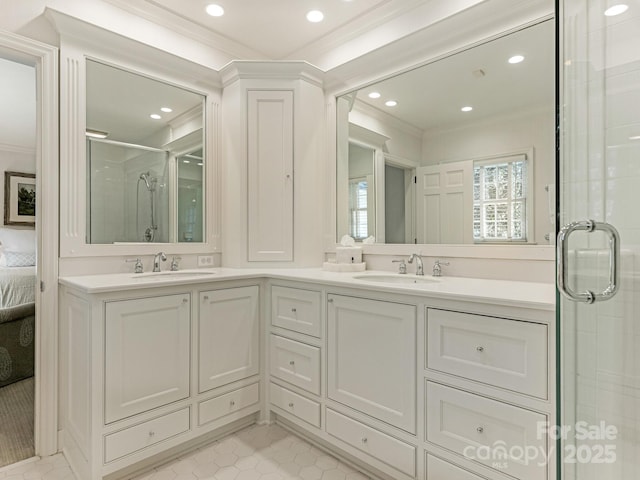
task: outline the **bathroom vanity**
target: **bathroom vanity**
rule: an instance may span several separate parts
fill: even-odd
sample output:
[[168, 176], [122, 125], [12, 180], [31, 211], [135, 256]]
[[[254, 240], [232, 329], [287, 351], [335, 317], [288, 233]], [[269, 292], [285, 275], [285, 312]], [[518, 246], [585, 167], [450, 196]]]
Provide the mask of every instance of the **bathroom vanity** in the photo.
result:
[[[62, 370], [63, 443], [65, 454], [80, 478], [97, 479], [129, 473], [255, 422], [276, 421], [377, 478], [410, 479], [551, 479], [555, 474], [554, 462], [541, 459], [554, 445], [542, 432], [542, 425], [555, 423], [555, 292], [553, 285], [446, 277], [437, 279], [372, 272], [357, 275], [324, 272], [317, 269], [277, 270], [218, 269], [176, 274], [116, 274], [62, 278], [60, 303]], [[517, 459], [519, 450], [538, 451], [538, 457]]]

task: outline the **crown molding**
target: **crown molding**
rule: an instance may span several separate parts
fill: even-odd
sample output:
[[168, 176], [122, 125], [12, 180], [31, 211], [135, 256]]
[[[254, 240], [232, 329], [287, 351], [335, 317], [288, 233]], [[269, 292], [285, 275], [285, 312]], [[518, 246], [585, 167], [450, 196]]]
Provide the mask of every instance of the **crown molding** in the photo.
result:
[[305, 61], [265, 61], [235, 60], [221, 68], [220, 73], [223, 88], [241, 79], [256, 79], [301, 80], [319, 87], [323, 89], [324, 72], [316, 67]]
[[385, 124], [398, 129], [419, 139], [421, 139], [423, 134], [423, 130], [410, 123], [404, 121], [365, 102], [357, 101], [354, 104], [353, 110], [378, 120]]

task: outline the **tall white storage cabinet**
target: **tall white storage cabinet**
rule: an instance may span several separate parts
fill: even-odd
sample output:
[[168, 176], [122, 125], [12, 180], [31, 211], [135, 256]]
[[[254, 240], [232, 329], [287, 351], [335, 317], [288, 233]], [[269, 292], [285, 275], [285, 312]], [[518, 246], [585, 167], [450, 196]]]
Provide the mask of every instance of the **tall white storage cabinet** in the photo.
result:
[[326, 177], [323, 159], [325, 127], [325, 117], [316, 113], [324, 110], [324, 96], [321, 71], [304, 62], [255, 62], [233, 61], [221, 71], [224, 86], [223, 105], [225, 120], [223, 127], [223, 155], [222, 228], [225, 233], [223, 266], [241, 267], [254, 266], [316, 266], [322, 262], [324, 209], [329, 205], [318, 201], [324, 194], [322, 179]]
[[247, 126], [248, 174], [248, 261], [293, 261], [293, 102], [294, 92], [290, 90], [275, 91], [249, 90], [247, 94], [248, 110]]

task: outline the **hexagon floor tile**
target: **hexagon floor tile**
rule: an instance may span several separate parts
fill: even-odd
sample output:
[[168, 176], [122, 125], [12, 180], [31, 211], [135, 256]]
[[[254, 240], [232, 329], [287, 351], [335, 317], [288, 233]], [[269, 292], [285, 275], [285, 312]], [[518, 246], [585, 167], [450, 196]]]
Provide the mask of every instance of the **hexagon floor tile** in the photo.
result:
[[[365, 480], [369, 478], [277, 425], [263, 426], [254, 425], [190, 453], [131, 480]], [[63, 456], [59, 454], [54, 456], [32, 461], [24, 462], [15, 466], [0, 470], [0, 480], [76, 480]]]

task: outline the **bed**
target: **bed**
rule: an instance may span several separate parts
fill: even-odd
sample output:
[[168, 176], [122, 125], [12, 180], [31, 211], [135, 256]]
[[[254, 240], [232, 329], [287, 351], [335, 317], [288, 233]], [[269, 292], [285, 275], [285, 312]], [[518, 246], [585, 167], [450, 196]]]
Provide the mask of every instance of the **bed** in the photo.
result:
[[29, 377], [33, 376], [35, 352], [34, 344], [35, 324], [35, 310], [36, 266], [0, 266], [0, 387], [10, 384]]

